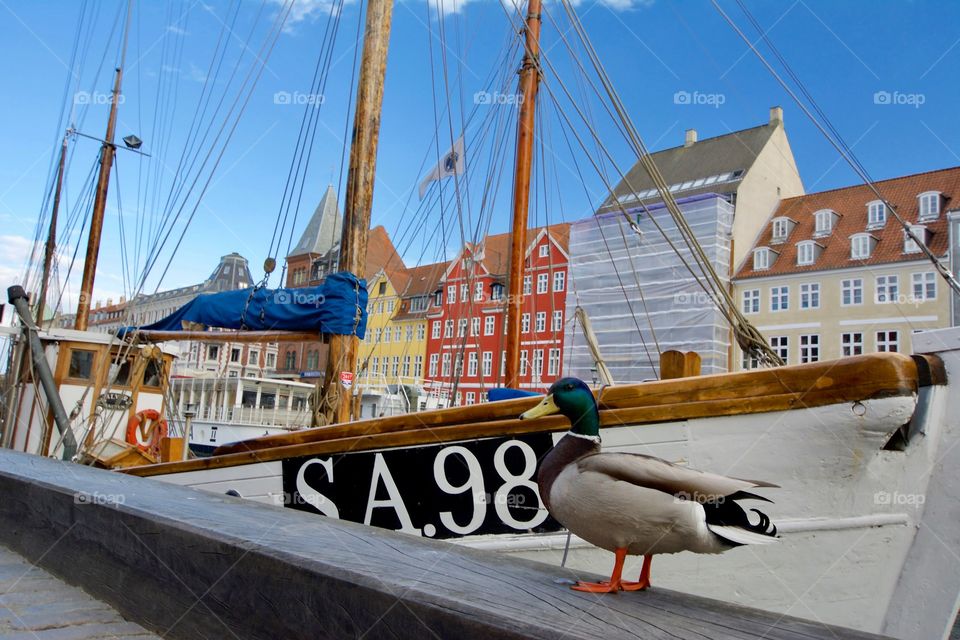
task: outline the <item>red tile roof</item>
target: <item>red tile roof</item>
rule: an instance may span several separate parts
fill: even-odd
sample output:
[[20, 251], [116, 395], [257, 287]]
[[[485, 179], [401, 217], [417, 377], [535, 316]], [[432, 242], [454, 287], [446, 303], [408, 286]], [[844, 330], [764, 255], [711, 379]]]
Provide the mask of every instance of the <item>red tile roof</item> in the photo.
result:
[[[511, 242], [511, 233], [504, 233], [487, 236], [484, 242], [484, 265], [492, 275], [505, 275], [509, 269]], [[568, 251], [570, 228], [570, 223], [560, 223], [549, 226], [551, 235], [564, 251]], [[545, 227], [528, 229], [526, 239], [529, 246], [536, 239], [538, 235]]]
[[[737, 273], [736, 278], [745, 278], [808, 272], [924, 259], [924, 253], [903, 253], [904, 239], [903, 229], [890, 212], [883, 228], [867, 231], [867, 203], [878, 199], [867, 185], [856, 185], [782, 200], [754, 247], [768, 247], [779, 252], [769, 269], [754, 270], [751, 252]], [[934, 255], [941, 256], [947, 252], [948, 230], [945, 212], [960, 206], [960, 166], [874, 182], [881, 194], [908, 224], [920, 224], [918, 194], [938, 190], [942, 195], [939, 217], [923, 224], [928, 229], [929, 247]], [[869, 258], [862, 260], [850, 260], [850, 239], [854, 234], [867, 232], [877, 239]], [[814, 212], [828, 208], [840, 215], [829, 236], [814, 238], [815, 222]], [[797, 265], [797, 243], [804, 240], [813, 240], [825, 248], [812, 265]], [[772, 219], [786, 216], [797, 223], [782, 244], [772, 243]]]

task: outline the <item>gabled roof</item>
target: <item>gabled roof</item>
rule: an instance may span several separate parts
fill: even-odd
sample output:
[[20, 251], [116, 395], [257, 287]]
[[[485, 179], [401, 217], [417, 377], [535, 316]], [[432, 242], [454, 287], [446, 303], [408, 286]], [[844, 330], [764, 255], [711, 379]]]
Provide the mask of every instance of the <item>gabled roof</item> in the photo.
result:
[[[867, 230], [867, 204], [878, 199], [867, 185], [856, 185], [782, 200], [771, 219], [786, 216], [798, 222], [784, 242], [779, 244], [772, 243], [772, 224], [768, 223], [754, 248], [769, 247], [781, 253], [768, 269], [754, 270], [750, 253], [738, 272], [736, 278], [748, 278], [920, 260], [926, 260], [923, 253], [903, 253], [904, 236], [902, 227], [890, 213], [883, 228]], [[947, 252], [948, 238], [947, 211], [960, 205], [960, 166], [874, 182], [880, 192], [907, 223], [923, 224], [929, 232], [929, 248], [935, 256], [942, 256]], [[940, 214], [936, 220], [920, 223], [918, 195], [929, 191], [939, 191], [942, 195]], [[868, 259], [850, 260], [850, 237], [859, 233], [868, 233], [878, 240]], [[797, 242], [813, 239], [824, 248], [813, 265], [797, 265]], [[839, 216], [829, 236], [815, 237], [815, 213], [824, 209], [834, 210]]]
[[[776, 122], [697, 141], [688, 146], [682, 145], [650, 154], [652, 159], [664, 177], [668, 186], [678, 185], [674, 193], [685, 197], [710, 192], [722, 193], [735, 191], [773, 134], [783, 123]], [[615, 203], [614, 198], [624, 198], [624, 204], [636, 204], [633, 194], [641, 195], [641, 202], [661, 201], [659, 194], [644, 196], [643, 192], [654, 189], [655, 185], [639, 160], [615, 188], [612, 198], [608, 198], [597, 212], [608, 212]], [[702, 181], [697, 188], [690, 184], [681, 189], [680, 185]], [[710, 184], [704, 183], [712, 178]]]
[[405, 285], [404, 274], [406, 268], [401, 257], [396, 250], [386, 230], [381, 224], [369, 230], [368, 234], [366, 258], [366, 265], [364, 277], [369, 280], [382, 270], [386, 272], [396, 290], [402, 290]]
[[[505, 233], [487, 236], [483, 242], [483, 266], [493, 275], [505, 275], [509, 269], [511, 245], [511, 233]], [[568, 251], [570, 228], [570, 223], [559, 223], [546, 227], [540, 227], [527, 229], [527, 252], [542, 230], [548, 229], [552, 237], [564, 252]]]
[[402, 298], [397, 312], [392, 320], [403, 320], [423, 317], [427, 314], [427, 309], [419, 311], [410, 311], [411, 298], [423, 296], [429, 296], [437, 290], [440, 281], [451, 262], [442, 262], [418, 266], [405, 270], [406, 286], [398, 292]]
[[342, 225], [342, 218], [338, 206], [336, 193], [332, 185], [330, 185], [321, 200], [309, 221], [298, 243], [287, 257], [309, 254], [320, 255], [326, 254], [340, 242]]

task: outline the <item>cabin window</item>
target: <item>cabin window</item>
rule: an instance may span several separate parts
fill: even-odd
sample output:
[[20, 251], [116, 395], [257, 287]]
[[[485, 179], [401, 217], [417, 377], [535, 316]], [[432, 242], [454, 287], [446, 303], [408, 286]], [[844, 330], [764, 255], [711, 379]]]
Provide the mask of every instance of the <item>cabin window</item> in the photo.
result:
[[265, 408], [271, 409], [275, 408], [276, 404], [276, 397], [274, 393], [261, 393], [260, 407]]
[[209, 442], [214, 443], [216, 442], [216, 439], [218, 427], [216, 426], [212, 426], [211, 429]]
[[163, 367], [162, 362], [155, 360], [149, 360], [146, 364], [143, 376], [143, 386], [146, 387], [160, 388], [162, 386], [163, 374]]
[[72, 349], [70, 355], [69, 366], [67, 376], [68, 378], [80, 380], [91, 380], [93, 373], [96, 354], [95, 351]]
[[113, 383], [116, 386], [126, 387], [130, 385], [131, 372], [132, 366], [132, 360], [127, 359], [120, 363]]

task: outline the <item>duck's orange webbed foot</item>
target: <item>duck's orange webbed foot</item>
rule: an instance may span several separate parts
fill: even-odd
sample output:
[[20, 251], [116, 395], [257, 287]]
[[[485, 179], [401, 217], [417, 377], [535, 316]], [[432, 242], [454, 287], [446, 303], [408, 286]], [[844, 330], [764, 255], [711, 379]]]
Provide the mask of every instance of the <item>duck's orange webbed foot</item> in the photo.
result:
[[572, 585], [570, 589], [591, 593], [615, 593], [619, 591], [637, 591], [644, 590], [650, 587], [650, 568], [652, 556], [648, 555], [644, 557], [644, 562], [639, 581], [635, 582], [621, 580], [622, 570], [626, 552], [626, 548], [616, 549], [616, 555], [614, 569], [610, 580], [593, 583], [580, 581], [576, 585]]

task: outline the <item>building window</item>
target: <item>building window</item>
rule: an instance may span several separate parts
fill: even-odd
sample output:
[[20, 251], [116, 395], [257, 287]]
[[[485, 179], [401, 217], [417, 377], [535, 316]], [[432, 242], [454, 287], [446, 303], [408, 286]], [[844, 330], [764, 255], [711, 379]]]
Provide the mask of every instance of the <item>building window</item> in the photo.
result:
[[419, 379], [422, 375], [423, 359], [423, 355], [418, 355], [414, 357], [414, 362], [413, 377]]
[[506, 352], [505, 350], [501, 352], [500, 375], [501, 377], [505, 375], [506, 356]]
[[548, 376], [555, 376], [559, 375], [560, 367], [560, 349], [556, 348], [549, 349], [548, 370]]
[[784, 363], [787, 363], [789, 359], [789, 336], [773, 336], [770, 340], [771, 349], [779, 356]]
[[395, 306], [395, 302], [392, 298], [391, 300], [387, 301], [387, 312], [391, 314], [394, 310]]
[[276, 354], [272, 353], [267, 353], [265, 359], [265, 364], [266, 368], [275, 368], [276, 362]]
[[241, 350], [238, 348], [232, 348], [230, 352], [230, 362], [235, 363], [239, 363], [241, 354]]
[[861, 355], [863, 352], [863, 333], [859, 332], [850, 332], [841, 334], [841, 351], [843, 356], [848, 356]]
[[219, 345], [208, 345], [206, 351], [206, 356], [207, 360], [217, 360], [219, 355]]
[[769, 269], [772, 263], [772, 251], [768, 248], [762, 247], [754, 250], [753, 259], [753, 266], [754, 270], [764, 270]]
[[546, 312], [537, 312], [535, 320], [535, 331], [538, 333], [546, 331]]
[[553, 322], [552, 327], [554, 332], [559, 332], [563, 330], [563, 310], [555, 310], [553, 313]]
[[819, 347], [819, 334], [800, 335], [800, 364], [820, 361]]
[[520, 354], [520, 368], [519, 375], [523, 376], [527, 375], [528, 363], [528, 350], [522, 350]]
[[457, 353], [454, 358], [454, 376], [459, 378], [463, 376], [463, 358], [462, 353]]
[[539, 246], [539, 257], [549, 257], [549, 243], [545, 243]]
[[467, 330], [468, 324], [468, 319], [464, 318], [458, 320], [458, 328], [457, 337], [466, 337]]
[[858, 234], [851, 237], [851, 259], [868, 259], [871, 254], [872, 237], [868, 234]]
[[371, 365], [371, 373], [375, 378], [379, 376], [380, 372], [380, 362], [379, 357], [373, 357]]
[[927, 192], [918, 195], [919, 207], [919, 219], [923, 221], [936, 219], [939, 215], [940, 209], [941, 194], [938, 192]]
[[807, 283], [800, 285], [800, 305], [801, 309], [815, 309], [820, 307], [820, 287], [819, 283]]
[[287, 351], [285, 355], [285, 370], [294, 370], [296, 367], [296, 357], [297, 355], [295, 351]]
[[482, 301], [484, 297], [484, 286], [482, 282], [475, 282], [474, 287], [474, 301]]
[[319, 352], [315, 350], [309, 350], [306, 355], [306, 363], [307, 369], [312, 370], [317, 370], [319, 363]]
[[868, 229], [879, 228], [885, 225], [887, 216], [886, 205], [881, 201], [875, 201], [868, 203]]
[[391, 334], [392, 332], [390, 327], [386, 327], [383, 331], [383, 342], [386, 343], [390, 343], [391, 341]]
[[400, 358], [399, 356], [393, 356], [391, 360], [391, 376], [395, 378], [399, 376], [399, 372]]
[[492, 377], [492, 352], [487, 351], [482, 353], [482, 375], [486, 378]]
[[542, 375], [543, 371], [544, 349], [536, 349], [533, 351], [532, 368], [532, 375], [535, 380], [539, 380]]
[[758, 313], [760, 310], [760, 289], [743, 290], [742, 307], [743, 313], [748, 314]]
[[411, 357], [408, 355], [403, 356], [402, 373], [403, 377], [409, 377], [411, 370]]
[[469, 287], [468, 283], [465, 282], [460, 284], [460, 298], [462, 302], [466, 302], [470, 299], [468, 297]]
[[442, 290], [437, 290], [434, 294], [434, 304], [437, 306], [441, 306], [443, 302], [443, 297]]
[[785, 241], [790, 232], [791, 220], [785, 217], [782, 217], [773, 219], [772, 228], [772, 242], [781, 242]]
[[489, 315], [484, 318], [484, 335], [489, 336], [494, 335], [495, 327], [495, 316]]
[[835, 215], [835, 213], [831, 210], [822, 210], [815, 213], [815, 230], [814, 234], [817, 236], [824, 236], [829, 235], [832, 231]]
[[465, 395], [465, 404], [467, 405], [471, 405], [475, 404], [475, 392], [466, 392]]
[[386, 291], [386, 283], [385, 281], [383, 282], [379, 282], [378, 285], [378, 295], [383, 296], [381, 295], [385, 295]]
[[876, 285], [875, 302], [879, 304], [897, 303], [899, 294], [898, 275], [885, 275], [876, 277]]
[[742, 369], [747, 370], [755, 369], [759, 368], [760, 364], [760, 360], [756, 355], [751, 353], [745, 350], [742, 354]]
[[480, 335], [480, 317], [472, 317], [471, 320], [471, 329], [470, 333], [471, 337], [475, 337]]
[[477, 352], [471, 351], [468, 355], [468, 371], [467, 375], [470, 377], [476, 377], [478, 372], [478, 357]]
[[528, 275], [524, 276], [523, 283], [523, 295], [529, 295], [532, 290], [532, 276]]
[[447, 295], [448, 303], [452, 305], [456, 303], [456, 285], [449, 285], [447, 288]]
[[784, 311], [789, 309], [789, 286], [771, 287], [771, 311]]
[[530, 314], [526, 313], [522, 314], [521, 321], [521, 333], [529, 333], [530, 329]]
[[503, 297], [503, 292], [504, 288], [502, 284], [498, 283], [494, 283], [491, 287], [491, 300], [501, 300]]
[[896, 330], [886, 330], [876, 332], [876, 347], [878, 352], [899, 352], [899, 332]]
[[438, 370], [439, 354], [431, 354], [429, 361], [429, 377], [434, 378], [438, 375]]
[[259, 366], [259, 351], [255, 350], [250, 350], [248, 353], [248, 365], [253, 366]]
[[453, 319], [447, 319], [444, 324], [444, 338], [453, 338]]
[[379, 314], [383, 312], [383, 301], [378, 301], [376, 305], [376, 313], [378, 313]]
[[920, 272], [912, 274], [912, 293], [914, 302], [923, 301], [935, 300], [937, 296], [936, 285], [936, 274], [933, 272]]
[[[909, 234], [905, 229], [903, 233], [904, 239], [904, 244], [903, 253], [919, 253], [921, 249], [918, 243], [911, 238]], [[911, 225], [910, 230], [917, 239], [926, 244], [927, 238], [927, 230], [925, 226], [921, 225]]]
[[444, 353], [442, 356], [442, 371], [441, 375], [444, 377], [449, 377], [451, 374], [451, 355], [448, 353]]
[[863, 280], [860, 278], [842, 280], [841, 287], [841, 302], [842, 306], [859, 305], [863, 303]]
[[564, 291], [565, 287], [565, 275], [566, 275], [564, 271], [558, 271], [554, 273], [553, 288], [553, 292], [560, 292]]
[[797, 244], [797, 264], [801, 266], [806, 265], [812, 265], [815, 260], [815, 243], [812, 241], [805, 241]]
[[[423, 341], [425, 338], [425, 323], [419, 323], [417, 327], [416, 339], [419, 341]], [[439, 333], [439, 324], [437, 327], [437, 333]]]
[[549, 280], [549, 273], [541, 273], [537, 275], [537, 293], [540, 294], [548, 292]]
[[[409, 342], [413, 340], [413, 325], [407, 325], [404, 330], [405, 336], [405, 340]], [[399, 334], [400, 329], [398, 326], [397, 331]]]

